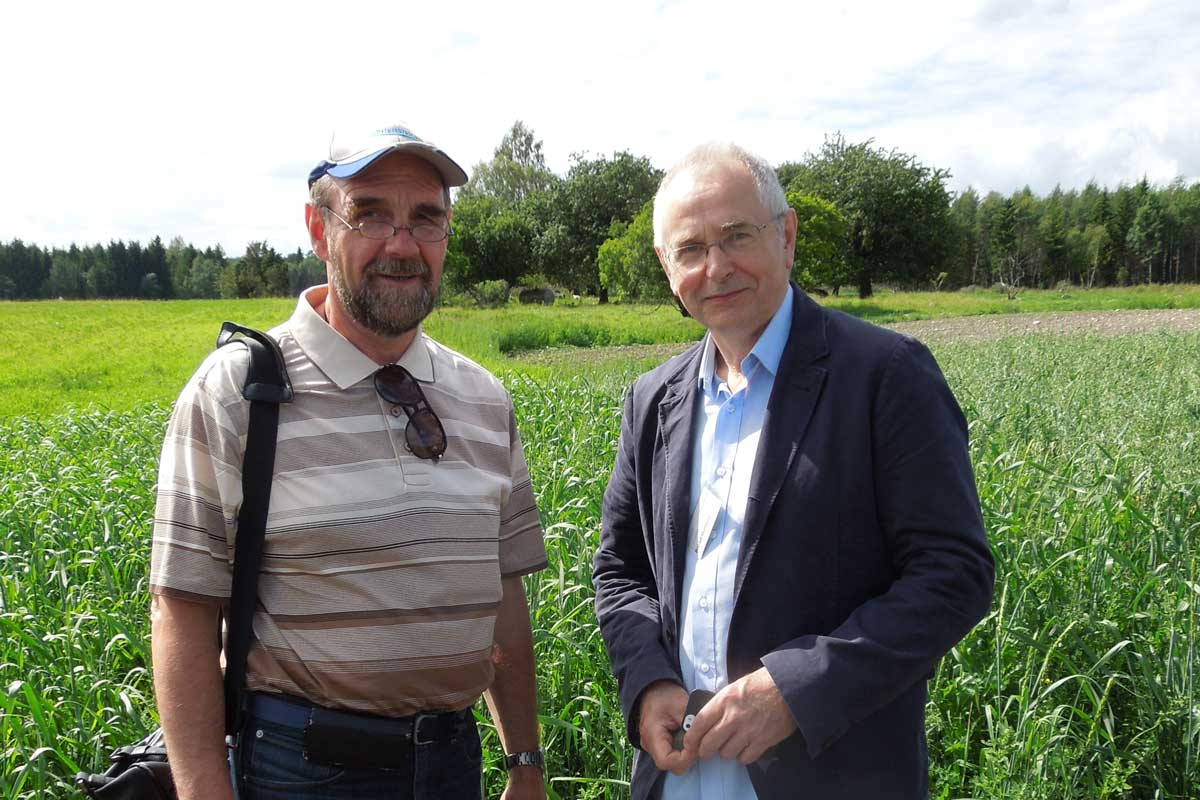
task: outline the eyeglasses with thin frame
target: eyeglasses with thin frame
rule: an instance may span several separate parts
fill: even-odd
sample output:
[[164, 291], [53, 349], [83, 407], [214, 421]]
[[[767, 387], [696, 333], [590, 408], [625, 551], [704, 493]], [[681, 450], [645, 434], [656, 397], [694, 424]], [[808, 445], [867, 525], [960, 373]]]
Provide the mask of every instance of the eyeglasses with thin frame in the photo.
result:
[[725, 234], [719, 239], [709, 243], [690, 243], [671, 249], [668, 253], [671, 263], [680, 268], [690, 270], [703, 264], [707, 259], [708, 251], [715, 246], [722, 250], [727, 256], [736, 257], [752, 251], [761, 239], [762, 232], [771, 224], [784, 215], [780, 213], [771, 222], [760, 224], [740, 223], [729, 226]]
[[406, 445], [410, 451], [419, 458], [437, 461], [446, 450], [447, 436], [440, 420], [430, 406], [415, 378], [402, 366], [391, 364], [383, 367], [374, 374], [374, 387], [382, 399], [404, 410], [409, 419], [405, 432]]
[[430, 222], [420, 222], [415, 225], [396, 225], [380, 220], [368, 220], [354, 224], [350, 223], [326, 205], [325, 210], [349, 228], [357, 232], [365, 238], [372, 240], [386, 240], [392, 238], [401, 230], [407, 230], [417, 242], [434, 243], [442, 241], [453, 233], [449, 227]]

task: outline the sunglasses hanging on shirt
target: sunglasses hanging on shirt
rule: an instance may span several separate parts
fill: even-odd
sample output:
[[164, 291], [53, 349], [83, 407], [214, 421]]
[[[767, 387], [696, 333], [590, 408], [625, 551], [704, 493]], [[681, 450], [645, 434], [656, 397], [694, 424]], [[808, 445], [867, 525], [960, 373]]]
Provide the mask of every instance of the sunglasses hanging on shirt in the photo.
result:
[[403, 367], [393, 364], [382, 368], [374, 374], [374, 386], [380, 397], [387, 402], [399, 407], [407, 414], [409, 421], [405, 431], [405, 438], [408, 449], [419, 458], [437, 461], [445, 451], [447, 444], [447, 437], [441, 422], [430, 406], [415, 378]]

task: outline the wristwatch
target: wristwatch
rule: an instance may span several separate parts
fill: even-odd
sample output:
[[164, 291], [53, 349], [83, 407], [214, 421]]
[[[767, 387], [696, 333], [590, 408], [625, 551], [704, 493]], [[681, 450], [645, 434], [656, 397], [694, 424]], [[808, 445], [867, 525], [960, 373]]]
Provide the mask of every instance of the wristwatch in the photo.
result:
[[504, 768], [507, 771], [520, 766], [533, 766], [544, 770], [544, 752], [540, 749], [532, 751], [524, 751], [505, 755]]

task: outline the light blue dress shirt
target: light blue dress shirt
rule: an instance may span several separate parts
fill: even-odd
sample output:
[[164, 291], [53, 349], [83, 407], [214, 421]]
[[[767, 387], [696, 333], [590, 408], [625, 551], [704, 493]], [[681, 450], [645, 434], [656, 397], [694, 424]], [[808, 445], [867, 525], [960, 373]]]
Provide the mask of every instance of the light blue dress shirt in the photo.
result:
[[[715, 373], [716, 353], [711, 335], [706, 337], [698, 378], [702, 397], [696, 412], [691, 489], [691, 513], [680, 616], [679, 656], [684, 684], [689, 693], [699, 687], [715, 692], [728, 685], [727, 644], [734, 599], [734, 583], [749, 487], [768, 402], [791, 326], [793, 299], [790, 291], [751, 351], [740, 364], [747, 384], [734, 394]], [[666, 775], [663, 800], [753, 800], [756, 796], [744, 765], [718, 757], [699, 762], [685, 776]]]

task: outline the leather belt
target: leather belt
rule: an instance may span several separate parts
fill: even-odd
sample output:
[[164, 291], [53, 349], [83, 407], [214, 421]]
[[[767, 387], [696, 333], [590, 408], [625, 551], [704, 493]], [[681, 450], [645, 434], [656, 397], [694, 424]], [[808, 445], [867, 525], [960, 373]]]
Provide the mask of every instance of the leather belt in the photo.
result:
[[264, 693], [246, 693], [245, 710], [254, 718], [302, 732], [305, 758], [318, 763], [380, 768], [398, 768], [410, 763], [413, 745], [446, 744], [456, 739], [467, 724], [473, 725], [472, 710], [425, 713], [393, 718], [327, 709], [290, 696]]

